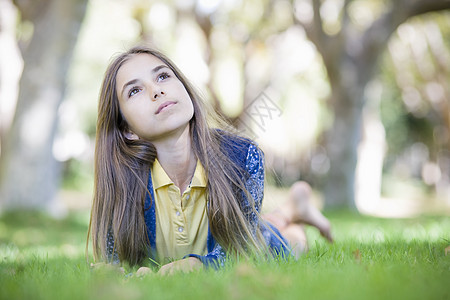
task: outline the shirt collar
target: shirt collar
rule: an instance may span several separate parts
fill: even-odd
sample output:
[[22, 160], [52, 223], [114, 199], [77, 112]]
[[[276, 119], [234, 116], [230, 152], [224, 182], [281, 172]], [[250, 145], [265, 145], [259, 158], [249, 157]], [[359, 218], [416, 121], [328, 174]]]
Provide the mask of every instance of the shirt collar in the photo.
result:
[[[154, 188], [157, 189], [167, 185], [173, 184], [173, 181], [169, 177], [162, 167], [156, 158], [151, 169], [152, 175], [152, 179]], [[206, 187], [206, 180], [205, 171], [202, 165], [198, 159], [193, 177], [191, 181], [190, 187]]]
[[193, 187], [206, 187], [207, 183], [206, 178], [205, 171], [202, 165], [198, 159], [197, 162], [197, 163], [193, 178], [192, 179], [190, 186]]
[[167, 185], [173, 184], [172, 180], [171, 180], [162, 167], [157, 159], [155, 159], [155, 160], [152, 167], [152, 175], [153, 185], [155, 189], [157, 189]]

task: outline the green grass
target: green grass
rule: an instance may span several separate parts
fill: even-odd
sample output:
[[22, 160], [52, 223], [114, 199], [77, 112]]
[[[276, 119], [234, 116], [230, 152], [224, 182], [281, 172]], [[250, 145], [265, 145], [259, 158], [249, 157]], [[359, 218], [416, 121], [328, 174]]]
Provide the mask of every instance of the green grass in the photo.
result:
[[[280, 263], [272, 262], [253, 264], [240, 262], [219, 271], [206, 271], [163, 277], [153, 274], [143, 278], [128, 276], [105, 270], [91, 271], [84, 258], [84, 248], [88, 219], [88, 213], [73, 213], [65, 220], [53, 220], [37, 213], [18, 213], [6, 215], [0, 218], [0, 299], [247, 299], [450, 299], [450, 253], [445, 256], [445, 248], [450, 245], [450, 217], [424, 217], [412, 219], [391, 220], [366, 217], [347, 212], [335, 212], [327, 214], [333, 225], [336, 242], [332, 246], [323, 241], [314, 229], [307, 229], [311, 242], [309, 253], [298, 260]], [[134, 269], [127, 269], [125, 273], [130, 274]]]

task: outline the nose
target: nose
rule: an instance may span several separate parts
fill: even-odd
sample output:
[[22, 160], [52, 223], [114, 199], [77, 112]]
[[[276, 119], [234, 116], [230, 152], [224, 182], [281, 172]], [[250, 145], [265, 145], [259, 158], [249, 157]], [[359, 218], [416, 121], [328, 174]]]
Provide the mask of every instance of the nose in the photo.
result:
[[161, 90], [158, 90], [154, 92], [153, 99], [155, 102], [157, 99], [157, 98], [162, 96], [166, 94]]

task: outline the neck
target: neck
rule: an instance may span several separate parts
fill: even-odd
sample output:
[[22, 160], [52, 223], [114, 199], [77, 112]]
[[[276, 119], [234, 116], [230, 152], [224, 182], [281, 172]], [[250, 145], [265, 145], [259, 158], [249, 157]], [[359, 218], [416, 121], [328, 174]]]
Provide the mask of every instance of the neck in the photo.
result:
[[197, 160], [192, 148], [189, 130], [189, 126], [186, 126], [183, 130], [174, 133], [160, 140], [152, 141], [157, 151], [157, 157], [162, 167], [169, 177], [180, 190], [182, 194], [189, 184], [191, 180], [195, 170]]

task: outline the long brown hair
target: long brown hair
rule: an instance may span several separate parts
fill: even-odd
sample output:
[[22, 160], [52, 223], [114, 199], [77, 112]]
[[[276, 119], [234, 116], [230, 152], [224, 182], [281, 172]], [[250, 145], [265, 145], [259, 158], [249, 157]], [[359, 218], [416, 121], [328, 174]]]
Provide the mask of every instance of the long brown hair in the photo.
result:
[[[170, 68], [185, 87], [193, 103], [194, 114], [190, 122], [190, 134], [195, 155], [204, 167], [207, 179], [208, 215], [210, 232], [218, 243], [231, 253], [247, 255], [251, 252], [263, 253], [266, 246], [258, 226], [249, 221], [249, 215], [256, 212], [254, 202], [246, 188], [245, 182], [248, 178], [245, 169], [238, 163], [230, 159], [229, 154], [222, 144], [224, 140], [234, 139], [233, 147], [244, 147], [245, 143], [238, 142], [241, 138], [231, 132], [214, 129], [208, 125], [206, 110], [199, 95], [191, 84], [176, 66], [165, 56], [159, 52], [145, 47], [135, 47], [113, 59], [106, 71], [99, 98], [95, 156], [95, 175], [94, 196], [88, 235], [87, 248], [90, 234], [92, 238], [94, 259], [108, 259], [107, 236], [112, 235], [114, 239], [114, 250], [121, 261], [125, 261], [132, 265], [141, 263], [149, 254], [149, 245], [144, 218], [144, 206], [145, 196], [150, 194], [147, 188], [148, 174], [157, 154], [155, 148], [150, 142], [142, 140], [132, 140], [127, 138], [128, 126], [120, 111], [116, 88], [116, 76], [121, 66], [135, 54], [148, 54], [158, 58]], [[239, 198], [243, 193], [248, 198], [252, 212], [243, 212]]]

